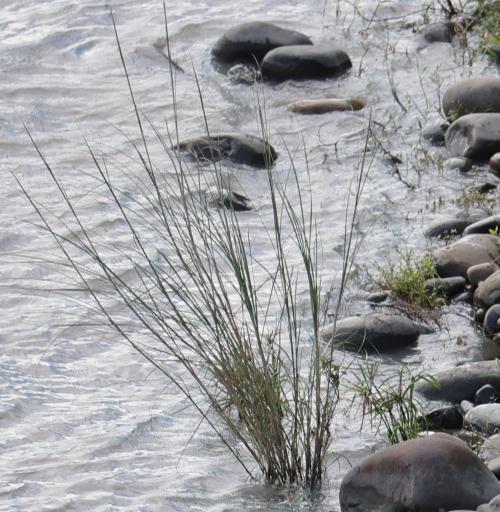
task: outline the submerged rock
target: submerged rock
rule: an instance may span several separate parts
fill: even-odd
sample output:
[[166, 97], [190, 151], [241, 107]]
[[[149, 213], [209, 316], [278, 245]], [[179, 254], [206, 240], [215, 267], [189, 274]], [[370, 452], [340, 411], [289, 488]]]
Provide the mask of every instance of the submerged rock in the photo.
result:
[[442, 123], [437, 125], [429, 126], [422, 131], [422, 137], [427, 140], [432, 144], [441, 146], [444, 145], [445, 139], [445, 133], [449, 126], [449, 124]]
[[237, 60], [259, 61], [270, 51], [276, 48], [288, 45], [312, 45], [312, 41], [304, 34], [294, 31], [282, 28], [270, 23], [262, 22], [248, 22], [236, 26], [230, 29], [219, 38], [212, 49], [212, 55], [216, 58], [220, 60], [229, 62]]
[[337, 322], [336, 329], [334, 324], [325, 327], [322, 333], [323, 339], [328, 342], [332, 341], [341, 347], [353, 350], [373, 350], [382, 352], [407, 346], [412, 344], [419, 338], [419, 329], [412, 321], [405, 317], [385, 314], [372, 314], [363, 316], [350, 317]]
[[441, 22], [428, 25], [423, 29], [422, 33], [426, 41], [431, 42], [451, 42], [453, 35], [453, 25], [449, 22]]
[[338, 75], [344, 72], [352, 66], [349, 56], [341, 49], [323, 45], [303, 46], [286, 46], [270, 51], [264, 58], [262, 62], [262, 73], [264, 77], [278, 80], [297, 79], [319, 79]]
[[307, 115], [310, 114], [321, 114], [336, 111], [352, 111], [361, 110], [365, 105], [364, 101], [357, 99], [347, 99], [325, 98], [326, 99], [306, 100], [302, 100], [291, 103], [288, 106], [288, 110], [293, 112]]
[[220, 193], [214, 196], [213, 203], [214, 204], [219, 207], [223, 207], [227, 209], [231, 209], [235, 211], [248, 211], [252, 209], [252, 207], [250, 199], [243, 195], [232, 191], [221, 191]]
[[203, 160], [218, 161], [224, 159], [228, 159], [238, 163], [259, 167], [265, 167], [269, 164], [272, 164], [277, 158], [277, 154], [273, 147], [262, 139], [254, 136], [232, 133], [222, 133], [209, 136], [204, 136], [188, 140], [180, 143], [174, 148], [187, 153], [194, 158], [198, 160]]
[[236, 64], [238, 65], [233, 66], [228, 70], [227, 74], [232, 83], [252, 85], [261, 79], [260, 71], [252, 66], [249, 66], [241, 64]]
[[417, 391], [429, 400], [439, 400], [459, 403], [464, 400], [474, 401], [476, 392], [485, 385], [489, 384], [496, 388], [500, 388], [500, 365], [496, 360], [477, 362], [439, 372], [433, 376], [433, 382], [420, 381], [416, 387]]
[[487, 234], [471, 234], [445, 247], [436, 250], [433, 255], [436, 262], [436, 270], [439, 276], [444, 277], [448, 277], [459, 276], [466, 277], [468, 268], [481, 263], [490, 263], [500, 256], [500, 248], [497, 243], [498, 237]]
[[369, 457], [358, 466], [353, 468], [343, 479], [340, 491], [340, 504], [342, 512], [400, 512], [404, 511], [437, 512], [441, 510], [464, 509], [474, 509], [500, 493], [500, 484], [477, 455], [467, 447], [465, 443], [447, 434], [437, 434], [426, 437], [403, 442], [380, 451]]
[[500, 404], [493, 403], [477, 405], [467, 413], [464, 418], [464, 423], [471, 428], [489, 436], [494, 434], [500, 432]]
[[485, 113], [500, 112], [500, 77], [494, 76], [478, 76], [470, 78], [464, 79], [448, 88], [443, 96], [442, 105], [445, 115], [450, 119], [455, 119], [458, 117], [473, 113]]
[[467, 226], [471, 222], [463, 219], [456, 218], [454, 219], [447, 219], [439, 221], [435, 223], [430, 226], [425, 230], [424, 235], [428, 238], [447, 238], [453, 236], [461, 235], [463, 231]]
[[462, 157], [454, 157], [447, 159], [444, 163], [444, 168], [449, 171], [453, 170], [457, 170], [464, 173], [472, 169], [473, 162], [470, 158]]
[[500, 150], [500, 113], [484, 113], [482, 114], [469, 114], [461, 117], [451, 124], [446, 133], [445, 138], [446, 149], [453, 155], [466, 157], [475, 160], [485, 160], [490, 158], [494, 154]]
[[465, 235], [469, 234], [480, 233], [489, 233], [492, 231], [500, 231], [500, 215], [497, 214], [480, 220], [473, 223], [468, 226], [464, 231]]

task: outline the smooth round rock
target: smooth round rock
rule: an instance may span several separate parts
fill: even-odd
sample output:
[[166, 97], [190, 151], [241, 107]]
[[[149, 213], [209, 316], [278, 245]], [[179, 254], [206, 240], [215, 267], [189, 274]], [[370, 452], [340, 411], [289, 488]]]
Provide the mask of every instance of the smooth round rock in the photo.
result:
[[459, 406], [448, 406], [441, 408], [432, 411], [423, 417], [422, 422], [422, 427], [431, 430], [458, 430], [462, 428], [463, 424], [463, 416]]
[[425, 281], [425, 288], [427, 293], [432, 293], [449, 298], [461, 292], [465, 289], [466, 283], [465, 278], [461, 277], [450, 277], [448, 278], [437, 278], [429, 279]]
[[353, 111], [360, 110], [367, 104], [363, 101], [358, 99], [346, 99], [327, 98], [323, 99], [300, 100], [289, 104], [287, 109], [292, 112], [306, 115], [327, 113], [335, 111]]
[[448, 238], [454, 236], [460, 235], [470, 222], [467, 220], [456, 218], [452, 219], [447, 219], [435, 222], [424, 231], [424, 235], [428, 238]]
[[317, 79], [337, 76], [344, 72], [352, 66], [350, 58], [343, 50], [329, 46], [321, 45], [303, 46], [286, 46], [272, 50], [263, 59], [261, 68], [263, 76], [269, 78], [278, 80], [297, 79]]
[[493, 336], [500, 332], [500, 328], [499, 327], [498, 322], [500, 318], [500, 304], [495, 304], [488, 309], [485, 315], [483, 322], [483, 328], [485, 335], [489, 336]]
[[436, 271], [440, 277], [449, 277], [458, 276], [467, 277], [467, 270], [471, 267], [483, 263], [490, 263], [500, 256], [500, 248], [497, 242], [499, 237], [487, 234], [471, 234], [464, 237], [457, 241], [452, 243], [445, 247], [437, 249], [433, 254], [436, 264]]
[[475, 406], [490, 403], [495, 403], [499, 402], [500, 397], [496, 388], [488, 384], [478, 390], [475, 395]]
[[486, 279], [479, 283], [474, 295], [474, 299], [475, 303], [482, 307], [489, 308], [495, 304], [500, 303], [500, 270], [492, 274]]
[[485, 280], [499, 269], [498, 265], [492, 262], [488, 262], [472, 266], [467, 271], [467, 279], [472, 285], [476, 285]]
[[493, 231], [500, 232], [500, 215], [496, 214], [498, 215], [493, 215], [473, 223], [467, 226], [464, 231], [464, 235], [478, 233], [490, 233]]
[[480, 114], [469, 114], [461, 117], [451, 124], [446, 133], [445, 138], [445, 145], [450, 154], [454, 156], [466, 157], [476, 161], [485, 160], [489, 160], [491, 156], [500, 151], [500, 113], [482, 113]]
[[500, 78], [491, 74], [490, 76], [480, 76], [464, 79], [448, 88], [443, 96], [442, 105], [445, 115], [450, 119], [455, 119], [458, 117], [473, 113], [485, 113], [500, 112]]
[[405, 511], [436, 512], [440, 510], [467, 509], [471, 510], [500, 493], [500, 484], [496, 478], [474, 452], [467, 447], [465, 443], [449, 435], [440, 433], [426, 437], [403, 442], [380, 451], [369, 457], [359, 465], [353, 468], [343, 479], [340, 491], [340, 506], [342, 512], [401, 512]]
[[500, 404], [493, 404], [484, 404], [476, 406], [465, 415], [464, 420], [464, 424], [468, 425], [469, 427], [489, 436], [500, 432]]
[[335, 325], [331, 324], [325, 327], [322, 333], [324, 341], [333, 343], [349, 350], [372, 350], [382, 352], [407, 346], [413, 344], [419, 337], [418, 327], [408, 318], [396, 315], [382, 314], [372, 314], [346, 318], [338, 322], [335, 330]]
[[449, 171], [453, 170], [457, 170], [464, 173], [469, 171], [472, 168], [473, 162], [471, 159], [464, 157], [455, 157], [447, 159], [444, 163], [444, 168]]
[[258, 137], [247, 135], [231, 133], [222, 133], [209, 136], [204, 136], [182, 142], [174, 148], [189, 154], [189, 155], [195, 159], [203, 161], [218, 161], [224, 159], [228, 159], [237, 163], [249, 165], [256, 167], [264, 167], [273, 163], [277, 158], [277, 154], [273, 147], [262, 139]]
[[417, 391], [429, 400], [440, 400], [455, 403], [459, 403], [463, 400], [473, 401], [477, 390], [487, 384], [489, 384], [496, 388], [500, 389], [500, 365], [495, 361], [484, 361], [476, 362], [439, 372], [433, 376], [434, 383], [423, 381], [419, 382], [416, 386]]
[[491, 169], [497, 172], [500, 172], [500, 152], [496, 153], [490, 158], [490, 165]]
[[440, 146], [444, 145], [445, 139], [445, 133], [449, 126], [449, 124], [443, 124], [445, 123], [436, 125], [429, 126], [422, 131], [422, 137], [427, 140], [433, 145]]
[[229, 62], [237, 60], [255, 60], [259, 61], [270, 51], [276, 48], [288, 45], [312, 45], [312, 41], [304, 34], [294, 31], [282, 28], [270, 23], [262, 22], [248, 22], [236, 26], [230, 29], [219, 38], [212, 49], [212, 55], [219, 60]]
[[453, 35], [453, 28], [451, 22], [441, 22], [428, 25], [421, 31], [423, 35], [425, 40], [432, 43], [435, 42], [451, 42]]

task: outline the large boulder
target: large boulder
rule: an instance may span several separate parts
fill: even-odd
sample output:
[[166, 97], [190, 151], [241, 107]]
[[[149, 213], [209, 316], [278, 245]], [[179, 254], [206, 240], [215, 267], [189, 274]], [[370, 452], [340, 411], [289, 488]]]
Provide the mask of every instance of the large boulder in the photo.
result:
[[489, 308], [495, 304], [500, 303], [500, 269], [483, 281], [479, 283], [474, 295], [474, 302], [479, 306], [485, 308]]
[[500, 390], [500, 362], [494, 360], [477, 362], [447, 370], [438, 373], [434, 375], [432, 381], [421, 381], [416, 385], [416, 390], [426, 398], [430, 400], [438, 400], [459, 403], [463, 400], [473, 401], [478, 390], [487, 384], [489, 384]]
[[467, 413], [464, 418], [464, 423], [470, 428], [478, 431], [489, 436], [500, 432], [500, 404], [496, 403], [489, 403], [476, 406]]
[[218, 161], [224, 159], [228, 159], [238, 163], [259, 167], [265, 167], [273, 163], [277, 158], [277, 153], [271, 145], [262, 139], [254, 136], [234, 133], [221, 133], [208, 136], [203, 136], [185, 141], [179, 143], [174, 149], [187, 153], [196, 160], [205, 161]]
[[282, 28], [270, 23], [260, 22], [248, 22], [236, 26], [224, 33], [217, 41], [212, 49], [212, 55], [216, 58], [223, 61], [230, 62], [238, 60], [248, 61], [255, 60], [259, 61], [270, 51], [281, 46], [292, 45], [312, 45], [312, 41], [302, 33]]
[[482, 113], [480, 114], [469, 114], [461, 117], [451, 124], [446, 133], [445, 138], [446, 149], [453, 155], [467, 157], [474, 160], [486, 160], [496, 153], [500, 151], [500, 113]]
[[324, 78], [338, 75], [349, 69], [352, 65], [350, 58], [343, 50], [329, 46], [321, 45], [308, 46], [303, 45], [299, 46], [289, 46], [278, 48], [269, 52], [264, 58], [262, 62], [262, 73], [264, 77], [278, 80], [297, 79], [313, 79]]
[[325, 341], [334, 343], [340, 347], [352, 350], [372, 350], [381, 352], [410, 345], [418, 339], [419, 333], [418, 327], [408, 318], [396, 315], [382, 314], [373, 314], [346, 318], [337, 323], [326, 326], [321, 334]]
[[455, 119], [466, 114], [475, 113], [500, 112], [500, 77], [494, 76], [479, 76], [465, 79], [448, 88], [443, 97], [442, 104], [443, 110], [446, 116], [451, 119]]
[[500, 493], [500, 484], [493, 474], [472, 450], [467, 447], [465, 443], [447, 434], [436, 434], [425, 438], [415, 439], [401, 443], [379, 451], [351, 470], [343, 479], [340, 491], [340, 504], [342, 512], [438, 512], [442, 510], [463, 509], [473, 510]]
[[436, 271], [440, 277], [446, 277], [461, 276], [466, 278], [468, 268], [481, 263], [487, 263], [494, 262], [500, 255], [500, 248], [497, 242], [499, 238], [495, 235], [483, 234], [472, 234], [466, 236], [455, 242], [445, 247], [440, 248], [433, 253], [436, 265]]

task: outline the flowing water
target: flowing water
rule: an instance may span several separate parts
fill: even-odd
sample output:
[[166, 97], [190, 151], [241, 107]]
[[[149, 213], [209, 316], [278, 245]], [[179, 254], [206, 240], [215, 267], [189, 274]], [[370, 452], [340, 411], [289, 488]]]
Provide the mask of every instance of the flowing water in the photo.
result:
[[[250, 480], [217, 439], [162, 376], [157, 374], [126, 343], [82, 326], [89, 314], [78, 300], [34, 289], [67, 287], [57, 270], [37, 260], [54, 253], [52, 241], [33, 224], [38, 220], [13, 177], [13, 173], [39, 202], [64, 219], [65, 210], [23, 127], [24, 121], [82, 212], [93, 236], [110, 235], [117, 243], [126, 239], [123, 225], [93, 193], [87, 173], [92, 164], [82, 138], [111, 159], [132, 152], [124, 134], [136, 139], [137, 128], [117, 50], [107, 3], [88, 0], [2, 0], [0, 8], [0, 152], [1, 228], [0, 409], [0, 511], [109, 511], [338, 510], [338, 487], [347, 467], [382, 445], [380, 435], [357, 429], [358, 420], [338, 415], [328, 477], [320, 493], [307, 499], [298, 493], [279, 491]], [[314, 41], [340, 45], [352, 57], [353, 69], [342, 79], [277, 84], [265, 87], [267, 113], [280, 157], [274, 173], [284, 179], [288, 169], [286, 147], [292, 150], [299, 172], [306, 172], [302, 144], [307, 148], [314, 209], [320, 220], [327, 273], [336, 274], [344, 227], [345, 200], [354, 169], [358, 167], [371, 108], [375, 131], [387, 153], [379, 149], [368, 177], [358, 227], [365, 239], [356, 264], [356, 277], [349, 290], [349, 312], [369, 311], [363, 297], [377, 266], [406, 246], [420, 254], [427, 246], [422, 231], [434, 218], [463, 211], [463, 188], [496, 179], [479, 168], [466, 176], [440, 171], [439, 153], [421, 140], [421, 126], [439, 121], [439, 99], [446, 86], [467, 75], [498, 72], [487, 60], [459, 43], [427, 45], [411, 27], [424, 21], [421, 1], [409, 0], [373, 2], [249, 0], [245, 2], [173, 0], [167, 6], [174, 60], [186, 71], [177, 75], [178, 106], [183, 138], [204, 132], [193, 68], [198, 76], [212, 130], [258, 133], [251, 87], [233, 84], [211, 63], [210, 46], [223, 31], [238, 22], [261, 19], [307, 33]], [[163, 7], [159, 0], [114, 0], [112, 4], [131, 79], [141, 109], [156, 125], [173, 118], [168, 63], [162, 50], [164, 42]], [[442, 330], [421, 337], [417, 347], [395, 357], [379, 358], [386, 376], [397, 370], [401, 360], [418, 369], [436, 369], [487, 356], [488, 349], [469, 321], [467, 308], [445, 308]], [[369, 106], [360, 112], [301, 117], [285, 110], [292, 100], [325, 96], [366, 98]], [[228, 165], [264, 219], [270, 215], [264, 173]], [[397, 174], [387, 152], [401, 157]], [[244, 217], [250, 226], [256, 221], [255, 212]]]

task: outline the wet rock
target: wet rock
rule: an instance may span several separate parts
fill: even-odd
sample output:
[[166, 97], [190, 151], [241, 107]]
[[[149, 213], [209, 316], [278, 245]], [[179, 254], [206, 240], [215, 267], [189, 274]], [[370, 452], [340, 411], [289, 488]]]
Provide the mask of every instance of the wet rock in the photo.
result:
[[427, 414], [421, 421], [422, 427], [431, 430], [458, 430], [462, 428], [463, 422], [463, 416], [459, 407], [455, 406], [448, 406], [434, 410]]
[[271, 165], [277, 158], [277, 154], [272, 146], [260, 138], [255, 136], [232, 133], [222, 133], [209, 136], [204, 136], [182, 142], [174, 148], [190, 155], [197, 160], [205, 160], [216, 161], [224, 159], [228, 159], [238, 163], [259, 167], [266, 167], [268, 161]]
[[259, 61], [270, 51], [276, 48], [288, 45], [312, 45], [312, 41], [302, 33], [282, 28], [270, 23], [260, 22], [248, 22], [236, 26], [224, 33], [217, 41], [212, 49], [212, 55], [219, 60], [229, 62], [238, 60]]
[[489, 233], [492, 231], [496, 231], [500, 230], [500, 215], [494, 215], [473, 223], [468, 226], [464, 231], [464, 235], [472, 234], [477, 233]]
[[343, 479], [340, 491], [340, 504], [342, 512], [370, 512], [374, 511], [393, 512], [409, 511], [434, 512], [441, 510], [464, 509], [473, 509], [500, 493], [500, 483], [479, 458], [461, 441], [446, 434], [436, 434], [423, 438], [410, 440], [379, 451], [351, 470]]
[[278, 80], [297, 79], [319, 79], [338, 75], [344, 72], [352, 66], [351, 60], [347, 54], [340, 49], [323, 45], [304, 46], [286, 46], [270, 51], [264, 58], [262, 62], [262, 73], [264, 77]]
[[445, 141], [445, 134], [450, 124], [445, 124], [441, 124], [430, 126], [424, 129], [422, 133], [423, 138], [429, 141], [432, 145], [440, 146], [444, 145]]
[[433, 376], [434, 382], [428, 382], [422, 381], [418, 383], [416, 387], [417, 391], [430, 400], [439, 400], [448, 401], [454, 403], [459, 403], [463, 400], [473, 401], [475, 396], [476, 391], [488, 383], [496, 388], [500, 388], [500, 365], [495, 361], [481, 361], [439, 372]]
[[428, 238], [448, 238], [453, 236], [460, 235], [470, 222], [467, 220], [455, 218], [456, 219], [448, 219], [439, 221], [433, 224], [425, 230], [424, 235]]
[[484, 308], [480, 308], [476, 310], [474, 314], [474, 319], [477, 323], [481, 323], [482, 324], [484, 320], [486, 314], [486, 310]]
[[490, 158], [490, 165], [491, 169], [497, 172], [500, 172], [500, 152], [496, 153]]
[[288, 105], [288, 110], [293, 112], [307, 115], [310, 114], [321, 114], [336, 111], [352, 111], [361, 110], [365, 105], [365, 101], [358, 99], [346, 99], [324, 98], [326, 99], [306, 100], [302, 100], [294, 102]]
[[485, 194], [496, 189], [497, 189], [497, 185], [489, 182], [486, 182], [481, 185], [475, 188], [475, 191], [481, 194]]
[[251, 66], [240, 64], [236, 64], [238, 65], [233, 66], [228, 70], [227, 74], [232, 83], [252, 85], [261, 79], [261, 74], [259, 70]]
[[477, 305], [487, 308], [490, 308], [491, 306], [500, 302], [500, 270], [492, 274], [485, 280], [479, 283], [474, 295], [474, 300]]
[[448, 88], [443, 96], [442, 105], [445, 115], [450, 119], [455, 119], [458, 117], [473, 113], [483, 113], [500, 112], [500, 77], [492, 76], [478, 76], [462, 80]]
[[454, 297], [453, 296], [452, 303], [454, 304], [458, 304], [462, 303], [470, 305], [474, 304], [473, 303], [473, 293], [469, 291], [466, 291], [462, 293]]
[[500, 248], [497, 243], [498, 237], [487, 234], [471, 234], [445, 247], [436, 250], [433, 255], [436, 262], [436, 271], [440, 277], [449, 277], [458, 276], [467, 277], [467, 271], [470, 267], [483, 263], [490, 263], [500, 256]]
[[417, 326], [410, 320], [403, 316], [384, 314], [372, 314], [362, 316], [350, 317], [342, 320], [337, 323], [336, 329], [334, 332], [334, 324], [326, 326], [322, 333], [323, 339], [328, 342], [332, 341], [338, 345], [351, 350], [373, 350], [382, 352], [407, 346], [412, 344], [418, 339], [419, 333]]
[[231, 209], [235, 211], [248, 211], [252, 209], [251, 203], [250, 199], [241, 194], [230, 191], [225, 192], [221, 192], [218, 196], [214, 198], [213, 203], [219, 207], [223, 207], [227, 209]]
[[500, 404], [483, 404], [475, 407], [464, 416], [464, 424], [468, 425], [471, 428], [490, 436], [496, 433], [500, 432]]
[[462, 277], [451, 277], [447, 278], [435, 278], [426, 280], [425, 283], [426, 293], [432, 293], [449, 298], [454, 295], [463, 291], [466, 285], [466, 280]]
[[475, 160], [487, 160], [494, 154], [500, 151], [500, 113], [483, 113], [481, 114], [469, 114], [461, 117], [451, 124], [446, 133], [445, 138], [446, 149], [453, 155], [466, 157]]
[[488, 309], [485, 315], [483, 322], [483, 328], [485, 335], [489, 336], [493, 336], [500, 332], [499, 324], [500, 316], [500, 304], [495, 304]]
[[491, 385], [487, 384], [478, 390], [475, 395], [475, 405], [479, 405], [491, 403], [495, 403], [499, 402], [500, 397], [497, 390]]
[[428, 25], [423, 29], [422, 33], [426, 41], [431, 42], [451, 42], [453, 35], [453, 28], [451, 22], [441, 22]]
[[460, 408], [463, 416], [464, 415], [468, 413], [475, 405], [475, 404], [468, 400], [462, 400], [460, 403]]
[[484, 263], [472, 266], [467, 271], [467, 279], [472, 285], [476, 285], [487, 278], [498, 270], [500, 268], [494, 263], [490, 262], [488, 263]]
[[453, 170], [457, 170], [464, 173], [469, 171], [472, 168], [473, 162], [471, 159], [463, 157], [455, 157], [447, 159], [444, 163], [444, 168], [449, 171]]
[[388, 293], [386, 292], [377, 292], [369, 294], [366, 298], [367, 302], [377, 303], [381, 303], [388, 299]]

